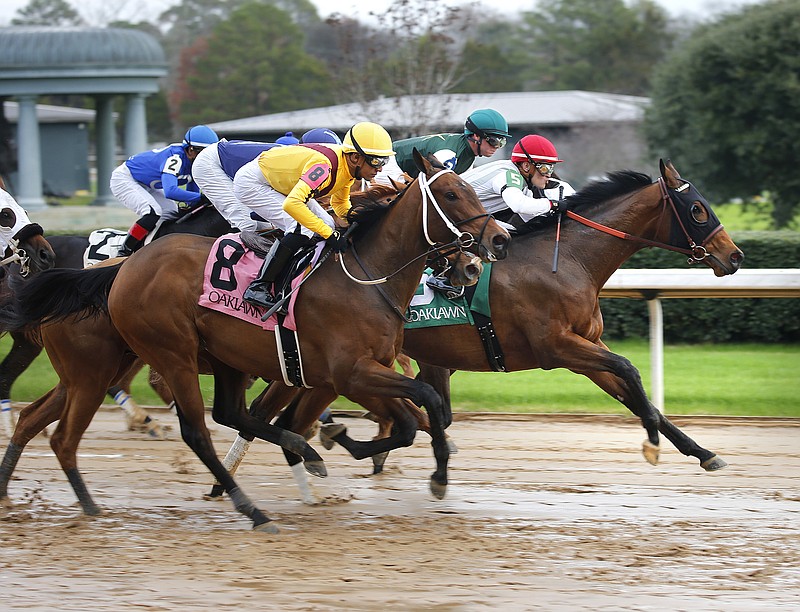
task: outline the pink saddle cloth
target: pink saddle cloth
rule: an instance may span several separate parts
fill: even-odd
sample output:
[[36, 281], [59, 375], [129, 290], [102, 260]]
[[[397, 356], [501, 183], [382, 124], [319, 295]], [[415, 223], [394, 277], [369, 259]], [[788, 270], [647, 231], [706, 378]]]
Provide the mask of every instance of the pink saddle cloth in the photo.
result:
[[[271, 332], [278, 323], [275, 314], [265, 321], [260, 321], [267, 309], [247, 303], [242, 297], [244, 292], [257, 275], [264, 260], [259, 257], [253, 251], [242, 244], [238, 234], [226, 234], [217, 239], [209, 254], [204, 271], [203, 290], [198, 301], [199, 305], [251, 323]], [[285, 328], [296, 331], [294, 308], [298, 292], [294, 292], [289, 301], [288, 314], [283, 322]], [[293, 288], [301, 281], [308, 269], [292, 281]], [[319, 248], [314, 259], [319, 256]]]

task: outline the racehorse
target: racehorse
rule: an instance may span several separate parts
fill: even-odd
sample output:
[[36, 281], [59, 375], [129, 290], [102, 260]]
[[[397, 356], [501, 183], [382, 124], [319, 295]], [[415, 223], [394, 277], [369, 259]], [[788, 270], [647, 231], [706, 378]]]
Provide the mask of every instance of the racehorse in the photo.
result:
[[[492, 320], [504, 371], [565, 368], [585, 376], [640, 418], [648, 436], [642, 450], [649, 463], [658, 463], [659, 431], [685, 455], [697, 458], [702, 468], [711, 472], [727, 465], [716, 454], [697, 445], [649, 402], [637, 370], [625, 357], [612, 353], [601, 339], [603, 325], [598, 294], [612, 273], [637, 251], [645, 247], [659, 247], [688, 255], [690, 264], [701, 263], [711, 268], [717, 277], [736, 273], [744, 258], [702, 195], [688, 182], [682, 179], [671, 163], [660, 162], [661, 178], [655, 182], [642, 173], [620, 171], [588, 186], [566, 200], [570, 210], [560, 230], [560, 251], [556, 274], [551, 267], [557, 228], [550, 226], [513, 237], [506, 261], [493, 263], [489, 291]], [[449, 407], [449, 377], [452, 370], [497, 371], [497, 360], [490, 364], [484, 345], [474, 327], [467, 324], [406, 330], [402, 350], [419, 363], [419, 378], [434, 386]], [[384, 441], [357, 442], [349, 438], [339, 423], [328, 433], [358, 459], [390, 449]], [[431, 490], [438, 498], [445, 496], [447, 456], [437, 456], [437, 470], [431, 478]], [[313, 398], [302, 401], [296, 398], [288, 408], [316, 413], [322, 410]], [[266, 416], [273, 415], [291, 395], [277, 387], [271, 391], [276, 398]], [[404, 416], [394, 426], [393, 436], [406, 435], [414, 420]], [[239, 465], [244, 446], [237, 439], [235, 452], [226, 457], [225, 465]], [[388, 411], [371, 403], [361, 405], [379, 415]], [[390, 431], [391, 421], [384, 419], [384, 431]], [[294, 471], [296, 478], [305, 479], [304, 471]], [[292, 422], [289, 411], [280, 418]], [[308, 485], [298, 481], [304, 495]], [[301, 414], [293, 418], [301, 421], [308, 418]], [[298, 395], [314, 393], [303, 390]]]
[[[0, 403], [10, 406], [11, 390], [14, 382], [30, 365], [42, 351], [42, 344], [37, 331], [10, 331], [13, 341], [12, 348], [0, 364]], [[163, 221], [152, 234], [150, 240], [174, 233], [186, 233], [210, 236], [219, 236], [232, 231], [231, 227], [213, 206], [206, 204], [190, 211], [175, 220]], [[127, 376], [119, 380], [118, 384], [108, 390], [108, 394], [125, 410], [132, 424], [141, 424], [152, 437], [163, 438], [160, 425], [130, 400], [130, 383], [144, 364], [140, 362], [138, 368], [131, 368]], [[50, 238], [49, 242], [55, 254], [54, 267], [76, 269], [83, 268], [90, 244], [90, 236], [68, 235], [58, 235]], [[97, 244], [92, 243], [88, 258], [94, 260], [106, 259], [111, 253], [107, 252], [107, 242], [117, 234], [124, 236], [124, 232], [111, 231], [103, 232], [103, 239]], [[9, 438], [12, 434], [10, 412], [8, 412], [7, 427]], [[8, 279], [0, 279], [0, 284], [5, 285]]]
[[[398, 351], [402, 333], [402, 314], [411, 299], [429, 254], [455, 245], [476, 249], [484, 260], [502, 259], [506, 255], [509, 235], [484, 211], [471, 187], [452, 171], [431, 164], [417, 153], [415, 158], [421, 171], [419, 177], [387, 207], [353, 206], [349, 220], [354, 228], [351, 251], [317, 265], [301, 286], [295, 310], [305, 382], [332, 398], [339, 394], [359, 403], [370, 397], [407, 398], [434, 414], [441, 409], [441, 399], [428, 385], [403, 376], [390, 367]], [[283, 377], [275, 336], [240, 320], [197, 306], [203, 283], [202, 273], [214, 242], [204, 238], [184, 235], [165, 238], [131, 256], [126, 264], [76, 271], [58, 269], [34, 279], [19, 291], [12, 306], [5, 308], [0, 324], [15, 326], [53, 322], [83, 311], [108, 309], [112, 322], [128, 346], [163, 375], [175, 398], [183, 439], [223, 485], [237, 510], [252, 520], [254, 529], [275, 531], [268, 517], [252, 503], [217, 459], [204, 419], [204, 406], [198, 383], [198, 355], [203, 351], [211, 362], [215, 378], [215, 389], [236, 389], [242, 396], [247, 372], [271, 380]], [[237, 427], [248, 425], [243, 402], [221, 407], [215, 399], [214, 417], [217, 422]], [[82, 503], [87, 494], [76, 468], [67, 475]], [[224, 270], [233, 263], [216, 252], [216, 266]], [[355, 277], [348, 268], [355, 260], [360, 271]], [[70, 419], [61, 419], [58, 428], [69, 427]], [[317, 416], [299, 429], [304, 432]], [[78, 440], [83, 430], [68, 439]], [[381, 282], [379, 292], [371, 285]]]
[[[5, 189], [5, 185], [0, 177], [0, 256], [0, 298], [7, 296], [7, 280], [10, 274], [15, 273], [24, 277], [52, 268], [55, 262], [55, 254], [48, 241], [44, 238], [42, 229], [39, 224], [31, 222], [26, 212]], [[11, 404], [9, 400], [0, 402], [0, 423], [8, 432], [11, 428]], [[8, 396], [0, 394], [0, 398]]]

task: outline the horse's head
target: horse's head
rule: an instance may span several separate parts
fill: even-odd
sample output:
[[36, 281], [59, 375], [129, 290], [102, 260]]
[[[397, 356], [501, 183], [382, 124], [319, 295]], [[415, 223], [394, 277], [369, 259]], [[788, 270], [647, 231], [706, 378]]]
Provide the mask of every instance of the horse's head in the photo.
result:
[[[457, 174], [444, 166], [434, 158], [425, 159], [416, 148], [413, 152], [415, 163], [421, 173], [417, 178], [422, 195], [423, 209], [423, 227], [426, 239], [430, 245], [455, 245], [459, 250], [476, 255], [484, 261], [492, 261], [506, 258], [510, 235], [486, 212], [473, 188]], [[471, 261], [471, 258], [458, 258], [462, 262]]]
[[744, 258], [742, 251], [735, 245], [706, 200], [692, 184], [681, 178], [671, 161], [660, 160], [660, 169], [667, 195], [672, 204], [675, 215], [673, 219], [669, 244], [679, 247], [688, 248], [691, 252], [689, 263], [703, 263], [711, 268], [717, 277], [735, 273], [739, 268]]
[[4, 190], [0, 187], [0, 251], [3, 255], [3, 263], [19, 262], [20, 275], [24, 276], [52, 268], [55, 264], [55, 254], [51, 246], [43, 236], [43, 231], [40, 225], [31, 222], [25, 210]]

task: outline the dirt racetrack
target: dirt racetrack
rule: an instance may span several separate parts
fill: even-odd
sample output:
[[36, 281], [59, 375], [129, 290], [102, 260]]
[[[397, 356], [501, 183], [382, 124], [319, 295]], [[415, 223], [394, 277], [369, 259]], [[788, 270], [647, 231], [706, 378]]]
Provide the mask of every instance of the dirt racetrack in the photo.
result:
[[[317, 494], [344, 497], [348, 488], [352, 501], [316, 506], [302, 505], [281, 453], [269, 444], [254, 444], [239, 474], [239, 484], [282, 530], [279, 535], [256, 534], [228, 502], [203, 501], [211, 480], [206, 470], [180, 440], [173, 415], [158, 413], [159, 420], [173, 426], [169, 441], [153, 441], [125, 430], [121, 414], [110, 409], [99, 412], [80, 448], [79, 467], [104, 514], [94, 520], [80, 517], [74, 496], [44, 437], [37, 437], [25, 450], [9, 491], [14, 507], [0, 510], [0, 610], [364, 610], [751, 610], [800, 609], [800, 423], [786, 420], [675, 420], [690, 436], [728, 461], [730, 467], [711, 475], [664, 442], [660, 466], [649, 466], [638, 452], [645, 433], [634, 421], [615, 417], [502, 419], [485, 417], [456, 421], [449, 431], [461, 450], [451, 461], [451, 482], [446, 499], [437, 502], [426, 489], [433, 462], [428, 437], [421, 433], [413, 447], [392, 453], [385, 474], [368, 478], [372, 463], [353, 461], [339, 446], [327, 452], [316, 442], [331, 475], [317, 482]], [[359, 439], [371, 437], [375, 425], [363, 418], [342, 419]], [[211, 424], [218, 452], [224, 453], [233, 437], [231, 430]]]

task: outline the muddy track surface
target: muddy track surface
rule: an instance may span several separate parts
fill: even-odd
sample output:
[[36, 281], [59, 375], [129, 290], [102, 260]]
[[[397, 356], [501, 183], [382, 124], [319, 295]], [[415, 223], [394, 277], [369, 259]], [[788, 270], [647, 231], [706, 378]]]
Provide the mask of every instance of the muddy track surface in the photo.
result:
[[[172, 428], [165, 442], [127, 431], [121, 414], [110, 409], [99, 412], [80, 448], [79, 465], [103, 515], [84, 519], [45, 437], [39, 436], [27, 447], [8, 490], [13, 507], [0, 509], [0, 610], [364, 610], [751, 610], [800, 609], [800, 427], [796, 421], [690, 419], [678, 421], [686, 433], [730, 463], [725, 470], [709, 474], [664, 442], [659, 466], [650, 466], [641, 457], [644, 432], [633, 420], [602, 417], [503, 419], [486, 416], [456, 421], [449, 430], [460, 451], [451, 458], [450, 485], [445, 500], [433, 499], [426, 485], [434, 464], [427, 436], [420, 433], [413, 447], [392, 452], [384, 474], [372, 477], [370, 460], [355, 462], [339, 446], [328, 452], [316, 443], [331, 475], [313, 482], [322, 506], [303, 505], [279, 449], [265, 443], [254, 444], [238, 475], [239, 484], [281, 529], [278, 535], [255, 533], [229, 503], [203, 500], [211, 481], [207, 471], [179, 438], [175, 417], [163, 412], [157, 418]], [[367, 440], [376, 426], [364, 418], [344, 418], [352, 436]], [[223, 455], [234, 435], [229, 429], [211, 425], [217, 450]]]

